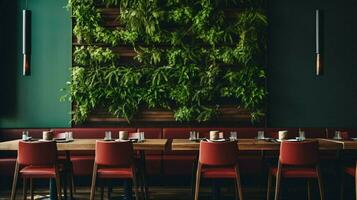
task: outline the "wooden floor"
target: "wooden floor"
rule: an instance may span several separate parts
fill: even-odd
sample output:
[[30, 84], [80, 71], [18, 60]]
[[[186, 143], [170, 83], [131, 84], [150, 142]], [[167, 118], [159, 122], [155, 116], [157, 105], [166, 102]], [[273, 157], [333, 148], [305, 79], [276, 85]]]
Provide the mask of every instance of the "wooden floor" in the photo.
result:
[[[150, 200], [186, 200], [190, 199], [190, 192], [191, 192], [190, 188], [184, 187], [168, 187], [161, 186], [159, 187], [150, 187]], [[245, 199], [258, 200], [265, 199], [264, 195], [263, 195], [262, 191], [257, 191], [256, 189], [252, 190], [244, 190]], [[82, 187], [77, 189], [75, 196], [75, 200], [88, 200], [90, 192], [88, 187]], [[225, 200], [231, 200], [235, 199], [233, 195], [234, 195], [234, 191], [229, 191], [226, 189], [222, 189], [221, 194], [223, 197], [220, 199]], [[39, 189], [39, 191], [35, 192], [35, 199], [41, 200], [48, 199], [48, 192], [44, 189]], [[200, 194], [201, 199], [211, 199], [211, 191], [207, 188], [202, 188]], [[123, 193], [122, 189], [114, 189], [112, 195], [112, 200], [118, 200], [122, 199], [122, 195]], [[0, 194], [0, 200], [8, 200], [10, 196], [10, 191], [2, 191]], [[18, 200], [22, 199], [22, 192], [20, 188], [18, 188], [17, 195]], [[99, 192], [98, 190], [96, 197], [96, 199], [100, 199]], [[106, 192], [105, 193], [104, 199], [107, 199]]]
[[[184, 179], [184, 182], [173, 181], [178, 179], [170, 179], [171, 181], [162, 181], [158, 180], [152, 180], [149, 187], [150, 200], [190, 200], [191, 192], [189, 180]], [[307, 193], [306, 180], [302, 179], [302, 180], [297, 179], [295, 180], [284, 180], [282, 184], [280, 200], [302, 200], [307, 199]], [[266, 180], [249, 179], [252, 181], [243, 181], [243, 195], [245, 200], [266, 200]], [[326, 175], [325, 194], [326, 200], [335, 200], [339, 199], [339, 191], [340, 185], [336, 179], [329, 180]], [[75, 196], [74, 196], [76, 200], [88, 200], [90, 193], [89, 180], [85, 180], [78, 184], [77, 184]], [[224, 182], [221, 188], [221, 196], [220, 200], [231, 200], [235, 199], [234, 184], [229, 182]], [[36, 187], [35, 194], [35, 199], [41, 200], [48, 199], [48, 182], [44, 181], [41, 186]], [[200, 200], [212, 200], [211, 182], [204, 182], [200, 189]], [[345, 187], [345, 200], [354, 199], [354, 183], [352, 178], [347, 180]], [[8, 200], [10, 196], [10, 183], [0, 184], [0, 200]], [[112, 200], [118, 200], [122, 199], [123, 191], [121, 184], [119, 184], [113, 188]], [[312, 200], [320, 200], [317, 188], [317, 181], [313, 181], [312, 188]], [[17, 200], [23, 199], [22, 196], [22, 187], [20, 182], [17, 191]], [[100, 199], [100, 193], [98, 189], [95, 199]], [[274, 190], [272, 187], [272, 193], [269, 199], [274, 199]], [[105, 199], [107, 199], [106, 192], [105, 190]]]

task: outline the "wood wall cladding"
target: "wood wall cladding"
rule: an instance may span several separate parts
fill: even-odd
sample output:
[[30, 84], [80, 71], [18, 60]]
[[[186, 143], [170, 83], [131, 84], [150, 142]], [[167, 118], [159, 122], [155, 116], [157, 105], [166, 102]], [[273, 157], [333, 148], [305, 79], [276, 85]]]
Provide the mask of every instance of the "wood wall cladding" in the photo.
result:
[[244, 109], [238, 109], [231, 105], [226, 105], [219, 108], [220, 115], [214, 120], [207, 122], [198, 123], [194, 122], [188, 123], [184, 123], [176, 122], [173, 115], [173, 111], [164, 110], [160, 109], [144, 110], [139, 113], [131, 120], [129, 124], [126, 119], [122, 118], [118, 118], [113, 116], [104, 109], [99, 108], [90, 115], [85, 123], [80, 125], [75, 125], [79, 127], [86, 126], [116, 126], [114, 125], [123, 126], [141, 126], [148, 127], [155, 126], [153, 127], [169, 126], [167, 127], [176, 126], [222, 126], [260, 126], [258, 127], [264, 126], [264, 122], [252, 124], [250, 118], [250, 113]]
[[[131, 125], [140, 126], [140, 125], [147, 126], [172, 126], [211, 125], [222, 125], [233, 126], [237, 125], [252, 126], [262, 126], [265, 122], [265, 117], [262, 117], [259, 122], [252, 123], [250, 112], [242, 107], [238, 107], [237, 105], [232, 105], [237, 101], [224, 99], [224, 103], [220, 102], [220, 106], [218, 110], [218, 115], [213, 119], [209, 121], [201, 123], [197, 122], [176, 122], [173, 111], [162, 109], [147, 109], [143, 108], [139, 109], [139, 113], [135, 114], [133, 119], [129, 122], [124, 118], [117, 118], [103, 107], [97, 108], [89, 114], [89, 115], [83, 124], [71, 124], [74, 126], [105, 126], [109, 125], [114, 126], [133, 126]], [[132, 46], [125, 44], [121, 44], [114, 46], [100, 43], [88, 44], [79, 43], [74, 35], [73, 40], [73, 52], [76, 47], [89, 45], [88, 46], [94, 45], [101, 47], [108, 48], [113, 52], [118, 55], [118, 64], [134, 64], [138, 62], [133, 59], [137, 54]], [[101, 20], [100, 24], [107, 29], [112, 30], [123, 28], [123, 26], [118, 19], [120, 14], [120, 9], [118, 8], [107, 7], [101, 4], [96, 4], [96, 8], [101, 12]], [[241, 12], [242, 8], [225, 8], [223, 10], [226, 18], [231, 19]], [[235, 69], [229, 64], [218, 63], [219, 67], [223, 69], [239, 70], [239, 66]], [[164, 45], [158, 45], [163, 49], [168, 48]], [[73, 24], [75, 24], [77, 20], [73, 19]]]

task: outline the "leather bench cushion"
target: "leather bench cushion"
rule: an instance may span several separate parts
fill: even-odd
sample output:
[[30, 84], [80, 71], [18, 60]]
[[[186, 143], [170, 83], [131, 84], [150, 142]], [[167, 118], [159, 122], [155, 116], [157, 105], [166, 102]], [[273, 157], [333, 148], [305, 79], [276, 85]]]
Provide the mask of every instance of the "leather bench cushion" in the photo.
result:
[[[137, 131], [140, 132], [144, 132], [146, 140], [147, 139], [162, 139], [162, 128], [138, 128]], [[162, 155], [163, 152], [161, 151], [145, 151], [145, 154], [148, 155]]]
[[240, 155], [240, 156], [238, 159], [240, 170], [241, 174], [260, 174], [264, 172], [264, 162], [260, 156], [248, 155]]
[[100, 127], [102, 128], [69, 128], [59, 129], [55, 129], [55, 133], [60, 133], [68, 131], [72, 131], [74, 139], [78, 138], [87, 139], [97, 139], [104, 138], [105, 134], [105, 131], [111, 131], [112, 133], [112, 138], [117, 139], [119, 131], [128, 131], [129, 133], [136, 132], [136, 128], [123, 128], [117, 127], [113, 128], [113, 127], [104, 128]]
[[[71, 160], [73, 167], [73, 171], [75, 176], [91, 176], [92, 174], [93, 167], [95, 155], [76, 155], [75, 156], [71, 156]], [[161, 173], [161, 155], [147, 155], [146, 158], [146, 163], [147, 173], [150, 175], [156, 175]]]
[[14, 174], [15, 166], [16, 162], [16, 158], [1, 158], [0, 161], [0, 176], [13, 176]]
[[276, 138], [278, 138], [278, 132], [280, 131], [287, 130], [288, 132], [288, 138], [294, 138], [299, 136], [298, 132], [298, 128], [265, 128], [264, 133], [265, 137]]
[[148, 175], [160, 175], [162, 172], [162, 155], [146, 155], [146, 171]]
[[71, 160], [73, 168], [73, 172], [74, 176], [88, 176], [92, 175], [93, 171], [94, 160], [95, 156], [93, 155], [78, 155], [74, 156], [71, 156]]
[[357, 137], [357, 131], [353, 129], [345, 128], [329, 128], [327, 129], [328, 135], [327, 133], [328, 137], [329, 138], [333, 138], [335, 134], [335, 131], [345, 132], [345, 135], [346, 133], [348, 138]]
[[34, 138], [42, 138], [42, 132], [46, 130], [50, 130], [50, 128], [46, 129], [0, 129], [0, 141], [5, 141], [17, 139], [21, 139], [22, 137], [22, 132], [26, 130], [29, 132], [29, 136], [33, 137]]
[[199, 131], [199, 129], [197, 128], [163, 128], [163, 138], [168, 139], [167, 149], [165, 150], [164, 155], [194, 155], [195, 153], [195, 151], [172, 151], [170, 147], [171, 147], [173, 138], [174, 139], [188, 139], [189, 137], [190, 131]]
[[172, 176], [173, 175], [191, 175], [192, 173], [192, 168], [194, 161], [196, 157], [195, 155], [165, 155], [164, 153], [163, 158], [163, 174], [166, 175]]

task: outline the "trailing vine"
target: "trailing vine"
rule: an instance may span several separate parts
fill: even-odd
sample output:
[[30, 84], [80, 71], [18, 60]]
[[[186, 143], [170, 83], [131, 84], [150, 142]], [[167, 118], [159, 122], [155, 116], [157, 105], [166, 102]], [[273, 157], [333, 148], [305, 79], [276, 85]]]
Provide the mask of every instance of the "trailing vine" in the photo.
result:
[[[104, 107], [115, 116], [125, 118], [129, 121], [140, 111], [147, 108], [160, 108], [173, 110], [176, 121], [206, 121], [214, 119], [219, 113], [219, 106], [227, 101], [250, 112], [252, 121], [259, 120], [264, 114], [263, 104], [267, 92], [264, 86], [265, 29], [268, 23], [264, 10], [264, 0], [227, 0], [223, 1], [207, 0], [192, 1], [184, 0], [69, 0], [68, 5], [72, 12], [74, 20], [73, 32], [77, 42], [73, 54], [73, 62], [71, 82], [68, 82], [68, 92], [65, 97], [73, 101], [73, 122], [78, 123], [85, 121], [91, 111], [99, 107]], [[99, 5], [119, 9], [118, 20], [120, 26], [110, 29], [102, 26], [102, 12]], [[122, 45], [131, 46], [136, 52], [135, 61], [127, 64], [120, 63], [120, 56], [112, 49]], [[229, 16], [226, 10], [230, 7], [235, 7], [237, 11]]]

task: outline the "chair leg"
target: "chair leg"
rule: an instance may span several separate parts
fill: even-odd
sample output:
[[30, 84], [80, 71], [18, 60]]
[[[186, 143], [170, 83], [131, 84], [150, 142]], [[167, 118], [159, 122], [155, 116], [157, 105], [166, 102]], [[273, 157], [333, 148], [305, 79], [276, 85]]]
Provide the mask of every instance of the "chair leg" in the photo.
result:
[[103, 200], [104, 200], [104, 180], [100, 180], [99, 185], [100, 183], [100, 199]]
[[357, 200], [357, 160], [356, 162], [355, 175], [355, 194], [356, 200]]
[[239, 196], [239, 200], [243, 200], [243, 196], [241, 184], [241, 180], [239, 166], [237, 163], [235, 167], [236, 178], [237, 188]]
[[307, 194], [308, 200], [311, 200], [311, 180], [309, 179], [307, 179]]
[[268, 173], [268, 177], [267, 192], [267, 200], [271, 199], [270, 198], [270, 192], [272, 179], [272, 175], [269, 171]]
[[278, 168], [276, 176], [276, 180], [275, 195], [275, 200], [278, 200], [279, 198], [280, 193], [280, 189], [281, 173], [281, 169], [282, 167], [280, 162], [279, 161]]
[[27, 184], [27, 178], [24, 177], [23, 180], [23, 200], [26, 200], [27, 198], [27, 187], [28, 189]]
[[70, 198], [72, 200], [73, 198], [73, 186], [74, 188], [73, 183], [73, 175], [71, 171], [70, 171], [68, 175], [67, 176], [67, 181], [69, 185], [68, 188], [69, 186]]
[[19, 164], [20, 163], [16, 162], [14, 175], [12, 187], [11, 197], [10, 198], [11, 200], [15, 200], [16, 195], [16, 191], [17, 183], [19, 172]]
[[34, 189], [33, 180], [34, 179], [30, 178], [30, 192], [31, 200], [34, 200]]
[[195, 189], [195, 193], [194, 200], [198, 200], [199, 190], [200, 182], [201, 174], [202, 164], [198, 163], [196, 175], [196, 180]]
[[319, 165], [316, 166], [317, 176], [319, 189], [320, 195], [320, 199], [322, 200], [326, 199], [324, 197], [324, 191], [322, 179], [321, 173]]
[[62, 198], [61, 182], [61, 178], [59, 173], [58, 166], [55, 166], [56, 175], [55, 179], [57, 180], [55, 180], [56, 182], [57, 196], [58, 200], [61, 200]]
[[138, 187], [137, 178], [135, 170], [136, 170], [134, 166], [132, 169], [133, 173], [132, 171], [133, 175], [133, 185], [134, 189], [135, 197], [136, 200], [139, 200], [139, 196]]
[[96, 185], [97, 169], [97, 165], [98, 164], [94, 163], [93, 172], [92, 179], [92, 183], [90, 196], [90, 200], [94, 200], [95, 192]]
[[108, 200], [112, 199], [111, 198], [112, 187], [111, 184], [110, 180], [108, 180], [108, 184], [107, 195]]
[[340, 174], [341, 180], [340, 195], [340, 199], [343, 200], [344, 196], [344, 192], [345, 178], [344, 172], [342, 168], [341, 169], [341, 173]]

